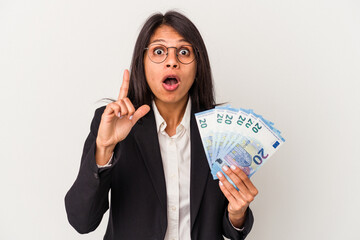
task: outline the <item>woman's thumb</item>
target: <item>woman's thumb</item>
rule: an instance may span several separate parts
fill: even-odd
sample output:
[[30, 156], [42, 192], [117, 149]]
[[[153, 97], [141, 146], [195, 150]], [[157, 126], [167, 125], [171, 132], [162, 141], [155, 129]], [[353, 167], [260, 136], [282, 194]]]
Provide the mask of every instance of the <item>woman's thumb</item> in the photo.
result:
[[141, 118], [147, 114], [150, 110], [150, 108], [147, 104], [143, 105], [137, 109], [133, 115], [132, 121], [134, 125], [140, 118]]

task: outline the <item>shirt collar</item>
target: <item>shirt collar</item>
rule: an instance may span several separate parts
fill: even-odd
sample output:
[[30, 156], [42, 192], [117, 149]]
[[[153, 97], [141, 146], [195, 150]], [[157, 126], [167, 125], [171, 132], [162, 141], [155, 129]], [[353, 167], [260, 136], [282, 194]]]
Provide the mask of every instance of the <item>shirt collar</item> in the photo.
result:
[[[190, 128], [190, 124], [191, 106], [191, 100], [190, 95], [189, 97], [185, 111], [185, 112], [182, 119], [180, 123], [177, 127], [176, 132], [177, 132], [176, 135], [178, 134], [179, 128], [181, 126], [185, 128], [187, 134], [190, 136], [189, 132]], [[167, 125], [165, 121], [161, 115], [160, 114], [154, 101], [152, 101], [152, 107], [154, 112], [156, 124], [156, 128], [158, 133], [164, 132]]]

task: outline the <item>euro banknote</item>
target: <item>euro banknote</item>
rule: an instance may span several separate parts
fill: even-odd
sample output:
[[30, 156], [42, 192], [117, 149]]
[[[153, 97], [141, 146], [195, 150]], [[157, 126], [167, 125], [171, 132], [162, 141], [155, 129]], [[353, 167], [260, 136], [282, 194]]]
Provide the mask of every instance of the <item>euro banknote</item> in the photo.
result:
[[230, 106], [219, 106], [203, 112], [196, 113], [195, 116], [206, 156], [214, 179], [217, 179], [217, 172], [222, 171], [222, 167], [225, 165], [229, 166], [234, 165], [240, 168], [250, 177], [282, 146], [285, 140], [281, 135], [280, 131], [274, 127], [274, 123], [264, 118], [263, 116], [256, 113], [251, 109], [237, 109]]

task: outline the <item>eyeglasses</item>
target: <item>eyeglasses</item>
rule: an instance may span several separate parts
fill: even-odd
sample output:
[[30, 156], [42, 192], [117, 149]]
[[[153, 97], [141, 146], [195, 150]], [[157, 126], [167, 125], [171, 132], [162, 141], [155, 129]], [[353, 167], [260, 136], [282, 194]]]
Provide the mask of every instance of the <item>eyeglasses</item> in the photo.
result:
[[150, 60], [155, 63], [161, 63], [165, 61], [168, 56], [168, 52], [169, 48], [174, 48], [176, 52], [176, 57], [179, 62], [184, 64], [188, 64], [192, 63], [195, 59], [196, 58], [195, 54], [194, 49], [191, 45], [184, 45], [177, 48], [178, 47], [167, 47], [161, 44], [153, 44], [146, 48], [144, 49], [147, 50], [147, 54]]

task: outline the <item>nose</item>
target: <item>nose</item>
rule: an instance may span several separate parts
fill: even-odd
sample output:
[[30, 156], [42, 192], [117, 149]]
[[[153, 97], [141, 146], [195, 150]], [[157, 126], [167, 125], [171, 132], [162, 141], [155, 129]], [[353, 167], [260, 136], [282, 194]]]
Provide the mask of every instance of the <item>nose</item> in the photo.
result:
[[[166, 67], [169, 68], [176, 68], [180, 65], [179, 64], [176, 54], [176, 50], [177, 50], [175, 47], [169, 47], [168, 51], [168, 55], [166, 59]], [[172, 48], [173, 50], [174, 51], [169, 50]]]

